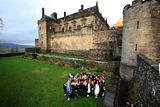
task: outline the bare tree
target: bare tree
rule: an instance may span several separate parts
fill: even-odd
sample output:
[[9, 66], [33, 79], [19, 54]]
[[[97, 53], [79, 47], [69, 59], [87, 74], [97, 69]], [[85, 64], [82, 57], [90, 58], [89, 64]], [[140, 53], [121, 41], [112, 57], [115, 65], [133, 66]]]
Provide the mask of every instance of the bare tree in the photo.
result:
[[[3, 31], [4, 23], [3, 25], [3, 21], [0, 17], [0, 34], [2, 29]], [[1, 48], [1, 44], [0, 45], [0, 50]], [[0, 42], [1, 43], [1, 39]]]
[[0, 30], [3, 30], [3, 25], [4, 27], [3, 21], [0, 17]]

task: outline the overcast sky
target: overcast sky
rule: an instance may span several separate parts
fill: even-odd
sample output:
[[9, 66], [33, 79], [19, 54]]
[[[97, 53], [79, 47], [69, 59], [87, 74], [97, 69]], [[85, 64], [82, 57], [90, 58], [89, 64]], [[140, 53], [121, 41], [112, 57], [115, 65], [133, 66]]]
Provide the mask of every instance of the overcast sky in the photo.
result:
[[2, 18], [4, 24], [4, 28], [0, 32], [0, 42], [7, 42], [21, 44], [25, 44], [34, 45], [34, 39], [38, 37], [37, 20], [41, 18], [41, 8], [44, 7], [45, 9], [45, 14], [48, 15], [52, 14], [53, 12], [57, 12], [58, 14], [58, 18], [63, 17], [63, 12], [66, 11], [68, 15], [77, 12], [80, 8], [81, 4], [85, 5], [84, 6], [84, 9], [96, 5], [96, 1], [98, 1], [99, 10], [103, 17], [107, 17], [109, 25], [111, 26], [114, 24], [122, 17], [123, 7], [128, 4], [131, 4], [132, 0], [1, 0], [0, 3], [0, 18]]

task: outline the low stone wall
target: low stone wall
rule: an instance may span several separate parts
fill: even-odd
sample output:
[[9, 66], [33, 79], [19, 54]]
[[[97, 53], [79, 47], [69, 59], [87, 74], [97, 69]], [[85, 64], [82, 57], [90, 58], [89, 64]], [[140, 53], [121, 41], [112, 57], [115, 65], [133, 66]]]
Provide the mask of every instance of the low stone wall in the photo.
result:
[[88, 57], [89, 53], [89, 51], [85, 50], [66, 50], [58, 49], [60, 50], [57, 49], [55, 50], [51, 50], [51, 52], [61, 53], [65, 54], [76, 55], [87, 57]]
[[160, 105], [160, 76], [159, 72], [158, 63], [156, 63], [152, 61], [146, 57], [142, 55], [138, 55], [137, 58], [137, 67], [134, 73], [134, 89], [136, 96], [136, 102], [138, 106], [146, 107], [159, 107]]
[[58, 49], [60, 50], [57, 49], [55, 50], [51, 50], [51, 52], [62, 53], [64, 54], [77, 55], [85, 57], [96, 60], [103, 60], [107, 61], [112, 60], [114, 56], [113, 55], [113, 50], [107, 49], [109, 50], [105, 49], [97, 49], [83, 50], [66, 50]]

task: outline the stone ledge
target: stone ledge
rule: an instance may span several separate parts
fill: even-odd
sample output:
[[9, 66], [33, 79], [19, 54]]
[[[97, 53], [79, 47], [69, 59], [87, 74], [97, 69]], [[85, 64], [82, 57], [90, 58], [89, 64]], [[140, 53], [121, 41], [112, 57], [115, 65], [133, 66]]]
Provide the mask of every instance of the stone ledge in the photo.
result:
[[142, 54], [138, 54], [137, 57], [138, 58], [142, 59], [145, 63], [149, 65], [154, 69], [155, 69], [155, 71], [159, 73], [159, 64], [152, 60], [148, 58], [144, 55]]

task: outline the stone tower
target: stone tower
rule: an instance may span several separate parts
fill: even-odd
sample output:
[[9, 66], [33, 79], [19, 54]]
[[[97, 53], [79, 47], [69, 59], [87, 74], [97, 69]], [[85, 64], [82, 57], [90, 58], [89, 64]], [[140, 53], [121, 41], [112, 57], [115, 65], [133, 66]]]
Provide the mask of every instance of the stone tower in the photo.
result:
[[38, 29], [39, 33], [38, 31], [39, 35], [38, 33], [39, 37], [37, 38], [39, 38], [38, 43], [39, 41], [39, 44], [43, 50], [47, 50], [48, 46], [47, 48], [47, 19], [45, 15], [45, 11], [43, 7], [42, 10], [42, 17], [39, 21], [38, 19]]
[[137, 54], [143, 54], [149, 58], [153, 60], [158, 61], [159, 58], [160, 60], [160, 1], [158, 0], [134, 0], [132, 3], [132, 5], [127, 5], [124, 7], [123, 14], [123, 20], [124, 18], [123, 25], [123, 29], [122, 48], [122, 57], [121, 61], [120, 74], [121, 78], [128, 80], [132, 79], [134, 72], [134, 67], [136, 66], [137, 62]]

